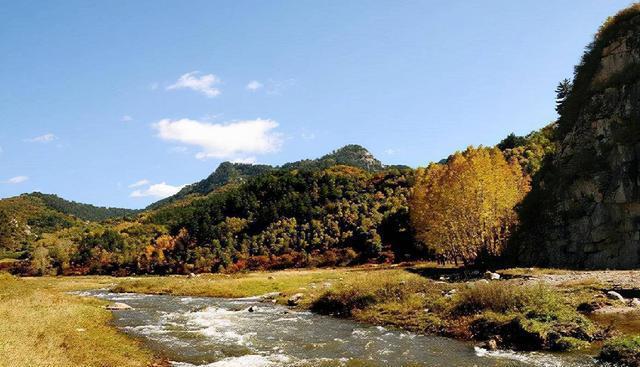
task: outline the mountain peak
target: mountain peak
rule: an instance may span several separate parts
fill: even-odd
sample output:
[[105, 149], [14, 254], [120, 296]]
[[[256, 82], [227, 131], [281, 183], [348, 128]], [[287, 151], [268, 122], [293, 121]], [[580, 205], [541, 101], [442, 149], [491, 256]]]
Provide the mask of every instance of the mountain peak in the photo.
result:
[[386, 167], [365, 148], [359, 145], [353, 144], [349, 144], [335, 150], [317, 159], [307, 159], [295, 162], [285, 164], [281, 167], [284, 169], [322, 169], [337, 165], [345, 165], [359, 168], [373, 172], [381, 170]]
[[150, 205], [146, 209], [154, 209], [187, 197], [191, 195], [206, 195], [219, 188], [229, 183], [239, 182], [266, 172], [280, 169], [284, 170], [303, 169], [309, 170], [324, 169], [337, 165], [343, 165], [355, 167], [371, 172], [381, 171], [386, 167], [364, 147], [354, 144], [349, 144], [335, 150], [317, 159], [307, 159], [284, 164], [279, 167], [273, 167], [269, 165], [264, 165], [241, 163], [223, 162], [205, 179], [185, 187], [175, 195], [161, 200]]

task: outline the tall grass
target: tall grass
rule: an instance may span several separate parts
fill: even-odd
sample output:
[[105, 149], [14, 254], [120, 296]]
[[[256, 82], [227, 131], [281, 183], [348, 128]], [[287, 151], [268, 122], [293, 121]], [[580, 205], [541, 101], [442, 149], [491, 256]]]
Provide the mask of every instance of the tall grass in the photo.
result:
[[[81, 281], [42, 278], [37, 280], [19, 279], [0, 273], [0, 367], [27, 366], [76, 366], [125, 367], [147, 366], [153, 363], [155, 357], [133, 340], [122, 334], [110, 325], [111, 314], [103, 308], [104, 302], [93, 299], [79, 297], [66, 294], [61, 290], [81, 287]], [[78, 283], [58, 287], [52, 284], [69, 281]]]

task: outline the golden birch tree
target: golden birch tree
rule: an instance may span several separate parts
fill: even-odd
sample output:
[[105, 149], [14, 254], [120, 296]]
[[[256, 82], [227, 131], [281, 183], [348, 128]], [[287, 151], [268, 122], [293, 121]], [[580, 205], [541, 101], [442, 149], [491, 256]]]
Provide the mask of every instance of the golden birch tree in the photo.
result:
[[520, 165], [514, 160], [507, 162], [499, 149], [482, 147], [476, 148], [470, 147], [462, 152], [457, 152], [444, 164], [431, 164], [425, 169], [419, 169], [410, 202], [411, 220], [419, 240], [429, 247], [446, 260], [455, 262], [459, 260], [466, 264], [472, 263], [482, 251], [493, 256], [500, 255], [509, 236], [518, 222], [515, 206], [521, 201], [530, 188], [530, 178], [523, 173]]

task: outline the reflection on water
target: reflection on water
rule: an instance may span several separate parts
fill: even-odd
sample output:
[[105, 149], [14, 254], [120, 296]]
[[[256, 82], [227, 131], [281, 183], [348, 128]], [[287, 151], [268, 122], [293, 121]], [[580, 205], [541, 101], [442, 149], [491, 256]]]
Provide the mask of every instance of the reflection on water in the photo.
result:
[[[233, 299], [109, 293], [105, 291], [90, 291], [79, 294], [128, 303], [135, 309], [114, 312], [115, 324], [125, 332], [142, 339], [151, 349], [159, 351], [179, 367], [205, 366], [212, 367], [345, 366], [479, 366], [594, 366], [592, 359], [584, 356], [562, 356], [539, 353], [488, 352], [465, 343], [446, 338], [422, 335], [361, 324], [346, 320], [317, 315], [307, 312], [292, 312], [281, 306], [261, 302], [258, 298]], [[248, 312], [252, 305], [254, 312]]]

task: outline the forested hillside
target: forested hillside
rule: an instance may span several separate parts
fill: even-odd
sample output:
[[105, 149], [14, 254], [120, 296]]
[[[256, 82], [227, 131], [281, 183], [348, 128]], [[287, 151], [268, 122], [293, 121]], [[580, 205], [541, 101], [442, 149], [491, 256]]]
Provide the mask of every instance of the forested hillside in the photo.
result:
[[146, 209], [156, 209], [183, 199], [204, 196], [227, 184], [234, 183], [241, 183], [252, 177], [274, 170], [313, 169], [325, 169], [337, 165], [343, 165], [357, 167], [367, 171], [373, 172], [382, 170], [385, 166], [367, 150], [360, 145], [347, 145], [317, 159], [308, 159], [284, 164], [280, 168], [266, 165], [224, 162], [219, 165], [214, 172], [205, 179], [185, 187], [176, 194], [149, 205]]
[[80, 203], [63, 199], [55, 195], [35, 192], [27, 195], [40, 199], [48, 207], [61, 213], [71, 215], [83, 220], [100, 221], [108, 219], [135, 215], [140, 212], [140, 210], [106, 207], [100, 207], [89, 204]]
[[214, 172], [205, 179], [193, 184], [186, 186], [174, 195], [154, 203], [147, 207], [147, 209], [155, 209], [191, 196], [198, 196], [206, 195], [223, 186], [230, 183], [240, 183], [249, 178], [274, 169], [268, 165], [259, 165], [239, 163], [222, 162]]
[[[134, 218], [131, 211], [103, 208], [69, 202], [51, 195], [33, 194], [0, 201], [0, 219], [5, 221], [1, 240], [3, 248], [25, 259], [14, 271], [33, 274], [142, 273], [229, 272], [296, 267], [341, 266], [371, 262], [393, 262], [427, 258], [451, 261], [473, 262], [476, 256], [490, 249], [489, 243], [448, 242], [443, 239], [424, 234], [437, 223], [411, 220], [410, 206], [417, 213], [432, 213], [442, 219], [444, 233], [454, 233], [446, 223], [461, 223], [457, 230], [468, 233], [468, 214], [490, 219], [483, 210], [492, 199], [485, 195], [478, 201], [458, 201], [461, 217], [452, 217], [447, 205], [439, 207], [445, 212], [419, 210], [430, 205], [416, 190], [425, 190], [422, 186], [414, 186], [417, 171], [403, 166], [385, 166], [365, 149], [356, 145], [350, 145], [315, 160], [304, 160], [277, 167], [223, 162], [209, 177], [184, 189], [172, 197], [154, 204]], [[527, 189], [528, 177], [536, 172], [547, 154], [554, 150], [554, 124], [523, 137], [510, 135], [497, 146], [501, 149], [470, 148], [418, 173], [422, 178], [438, 169], [449, 169], [459, 172], [449, 176], [455, 181], [437, 181], [442, 192], [465, 196], [475, 189], [483, 190], [484, 177], [493, 177], [505, 184], [496, 186], [495, 197], [512, 197], [503, 203], [502, 213], [486, 224], [503, 241], [518, 221], [514, 212], [517, 201]], [[492, 245], [492, 256], [500, 257], [503, 245]], [[79, 214], [88, 219], [103, 219], [108, 215], [114, 217], [103, 222], [78, 220]], [[500, 181], [498, 171], [514, 175]], [[493, 159], [481, 161], [489, 150]], [[457, 164], [468, 159], [471, 165]], [[477, 254], [464, 257], [463, 253]]]
[[247, 267], [252, 269], [316, 265], [344, 265], [369, 261], [393, 261], [395, 256], [410, 257], [416, 253], [408, 219], [407, 203], [413, 170], [394, 170], [372, 173], [353, 167], [337, 165], [323, 170], [279, 170], [250, 179], [243, 185], [219, 192], [185, 206], [157, 211], [149, 216], [150, 222], [167, 225], [171, 236], [170, 245], [156, 243], [154, 250], [157, 258], [163, 257], [169, 263], [153, 265], [179, 271], [175, 267], [193, 260], [204, 267], [197, 270], [237, 270]]
[[139, 212], [138, 210], [102, 207], [65, 200], [55, 195], [44, 194], [37, 192], [25, 194], [12, 198], [0, 200], [0, 256], [18, 256], [23, 252], [29, 250], [30, 245], [45, 233], [49, 233], [79, 225], [83, 221], [99, 221], [111, 218], [120, 218], [133, 215]]

